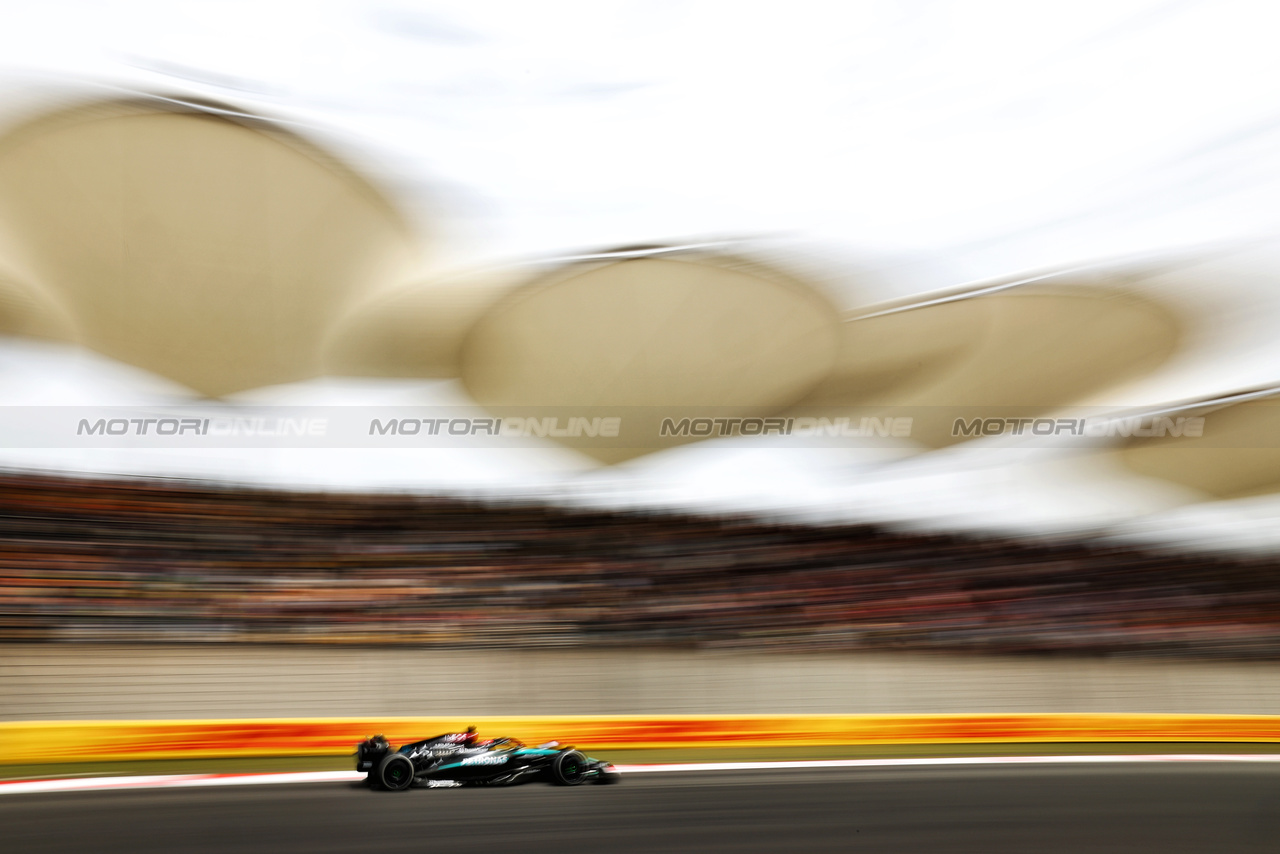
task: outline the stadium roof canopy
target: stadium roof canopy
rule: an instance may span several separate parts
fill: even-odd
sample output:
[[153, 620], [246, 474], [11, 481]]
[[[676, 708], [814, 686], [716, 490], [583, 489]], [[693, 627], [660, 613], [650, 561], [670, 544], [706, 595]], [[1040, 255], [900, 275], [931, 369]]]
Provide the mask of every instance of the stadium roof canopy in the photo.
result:
[[[955, 443], [954, 417], [1010, 406], [1021, 416], [1059, 412], [1093, 391], [1154, 370], [1174, 352], [1181, 331], [1174, 314], [1148, 299], [1066, 276], [1043, 276], [841, 312], [815, 284], [773, 265], [714, 250], [626, 249], [567, 262], [504, 291], [475, 285], [462, 312], [451, 297], [467, 288], [429, 279], [405, 285], [425, 247], [370, 181], [294, 132], [229, 107], [157, 98], [87, 103], [37, 118], [0, 137], [0, 215], [10, 256], [8, 331], [80, 344], [113, 359], [158, 373], [209, 397], [318, 377], [323, 370], [373, 376], [459, 376], [472, 399], [492, 411], [541, 406], [592, 420], [624, 411], [632, 435], [660, 437], [660, 422], [686, 411], [724, 418], [878, 416], [899, 409], [914, 412], [911, 438], [930, 448]], [[603, 461], [614, 462], [664, 447], [659, 442], [607, 446], [584, 440], [572, 445]]]
[[[1030, 527], [1110, 524], [1191, 500], [1272, 492], [1268, 418], [1252, 403], [1208, 407], [1243, 391], [1275, 387], [1278, 255], [1268, 241], [1277, 233], [1274, 92], [1280, 66], [1254, 6], [1133, 2], [1067, 9], [938, 7], [927, 20], [902, 18], [895, 3], [790, 10], [784, 20], [701, 2], [664, 16], [611, 6], [560, 16], [513, 7], [497, 17], [449, 2], [428, 7], [234, 7], [195, 22], [177, 5], [138, 1], [133, 6], [34, 12], [0, 35], [0, 263], [0, 375], [11, 403], [123, 399], [444, 403], [481, 415], [521, 406], [715, 408], [732, 417], [917, 417], [909, 441], [846, 453], [830, 447], [789, 455], [735, 440], [603, 449], [560, 440], [616, 467], [599, 471], [576, 454], [541, 446], [450, 473], [451, 488], [585, 485], [614, 499], [663, 480], [654, 502], [680, 504], [690, 491], [673, 470], [718, 473], [717, 455], [753, 454], [756, 483], [723, 491], [762, 493], [761, 508], [820, 504], [838, 514], [881, 512], [938, 523], [1003, 524], [1037, 505]], [[955, 434], [952, 422], [998, 410], [1014, 418], [1153, 412], [1200, 403], [1225, 432], [1231, 458], [1189, 466], [1142, 440], [1075, 448]], [[353, 454], [349, 465], [265, 451], [206, 468], [186, 458], [10, 449], [12, 465], [272, 477], [288, 481], [440, 487], [443, 456]], [[30, 341], [72, 345], [93, 367], [72, 377], [65, 356]], [[653, 241], [648, 249], [585, 254], [580, 248]], [[903, 500], [863, 502], [867, 483]], [[170, 380], [158, 397], [143, 377]]]
[[312, 378], [319, 373], [319, 339], [358, 291], [401, 277], [419, 251], [419, 242], [391, 205], [367, 180], [297, 133], [220, 105], [158, 98], [91, 102], [45, 115], [0, 136], [0, 211], [3, 281], [11, 295], [2, 319], [8, 331], [81, 344], [112, 358], [158, 373], [209, 396]]

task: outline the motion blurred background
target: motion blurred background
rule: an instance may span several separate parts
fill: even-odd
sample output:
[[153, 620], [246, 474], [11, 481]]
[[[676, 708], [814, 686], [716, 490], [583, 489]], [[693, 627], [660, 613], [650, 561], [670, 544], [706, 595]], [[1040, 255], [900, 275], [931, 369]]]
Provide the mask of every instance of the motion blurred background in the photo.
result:
[[1280, 72], [1266, 3], [1140, 2], [1058, 5], [864, 2], [746, 9], [734, 4], [66, 3], [8, 8], [0, 42], [0, 719], [547, 713], [1065, 711], [1274, 713], [1280, 700], [1280, 591], [1274, 581], [1280, 501], [1280, 288]]

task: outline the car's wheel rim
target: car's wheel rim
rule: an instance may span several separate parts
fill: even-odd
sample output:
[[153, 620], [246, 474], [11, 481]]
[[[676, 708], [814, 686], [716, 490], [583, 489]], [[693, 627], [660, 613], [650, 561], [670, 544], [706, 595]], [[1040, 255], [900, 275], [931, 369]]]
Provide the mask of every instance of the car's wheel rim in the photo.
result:
[[582, 776], [581, 764], [575, 757], [566, 757], [561, 766], [561, 773], [566, 781], [575, 781]]

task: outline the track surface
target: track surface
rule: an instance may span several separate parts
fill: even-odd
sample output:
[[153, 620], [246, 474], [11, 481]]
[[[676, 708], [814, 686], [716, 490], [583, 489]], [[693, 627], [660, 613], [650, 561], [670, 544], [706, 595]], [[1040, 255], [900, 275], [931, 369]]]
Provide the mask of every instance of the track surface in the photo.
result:
[[442, 789], [383, 794], [349, 783], [199, 789], [127, 790], [11, 796], [0, 801], [0, 845], [6, 853], [87, 850], [106, 852], [554, 851], [663, 852], [1091, 852], [1273, 852], [1280, 849], [1280, 768], [1209, 763], [1198, 765], [804, 770], [761, 773], [636, 774], [617, 785], [565, 789], [533, 784], [509, 789]]

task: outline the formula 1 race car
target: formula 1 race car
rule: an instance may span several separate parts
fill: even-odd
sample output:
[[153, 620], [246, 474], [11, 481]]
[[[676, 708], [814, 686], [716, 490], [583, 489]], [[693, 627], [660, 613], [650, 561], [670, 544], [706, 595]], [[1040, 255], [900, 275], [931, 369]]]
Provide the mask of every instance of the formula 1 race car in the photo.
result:
[[466, 734], [450, 733], [404, 745], [397, 750], [381, 735], [374, 736], [357, 745], [356, 769], [367, 773], [367, 782], [375, 788], [392, 791], [404, 790], [416, 784], [432, 787], [448, 787], [468, 785], [504, 785], [540, 780], [567, 786], [588, 782], [603, 784], [619, 782], [621, 776], [612, 764], [587, 757], [573, 747], [551, 742], [530, 748], [514, 737], [478, 741]]

